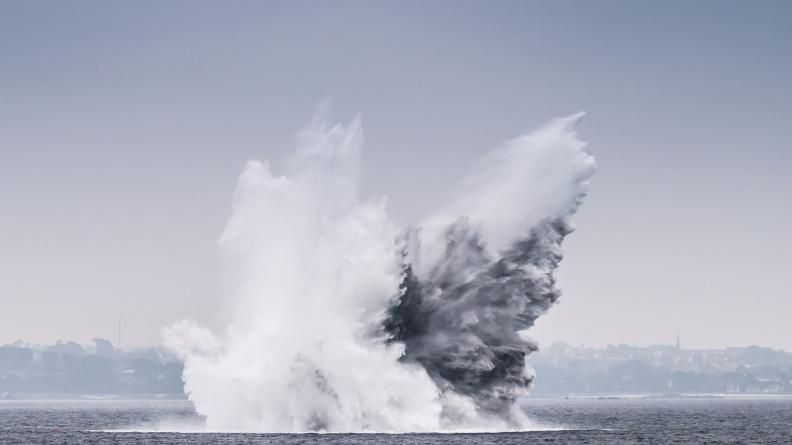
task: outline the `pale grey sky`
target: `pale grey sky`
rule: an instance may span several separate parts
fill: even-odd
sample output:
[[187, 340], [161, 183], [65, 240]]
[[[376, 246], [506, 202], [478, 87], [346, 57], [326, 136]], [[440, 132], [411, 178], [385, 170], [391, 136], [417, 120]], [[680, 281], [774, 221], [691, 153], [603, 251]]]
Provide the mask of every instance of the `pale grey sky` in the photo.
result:
[[792, 349], [792, 285], [790, 281], [792, 158], [787, 132], [792, 122], [792, 3], [783, 1], [375, 2], [34, 1], [0, 0], [0, 343], [20, 339], [40, 343], [63, 339], [86, 341], [98, 336], [114, 340], [121, 315], [124, 345], [156, 344], [161, 327], [184, 316], [208, 323], [219, 295], [220, 269], [216, 241], [230, 212], [230, 198], [237, 177], [247, 159], [271, 159], [277, 167], [291, 147], [294, 132], [306, 124], [317, 103], [331, 96], [339, 121], [362, 112], [366, 137], [364, 193], [388, 195], [391, 213], [402, 223], [419, 219], [443, 201], [472, 162], [492, 147], [551, 118], [583, 110], [589, 112], [580, 133], [601, 165], [588, 200], [576, 220], [578, 231], [569, 238], [559, 278], [565, 296], [533, 333], [542, 343], [559, 340], [590, 345], [671, 343], [679, 330], [684, 347], [760, 344]]

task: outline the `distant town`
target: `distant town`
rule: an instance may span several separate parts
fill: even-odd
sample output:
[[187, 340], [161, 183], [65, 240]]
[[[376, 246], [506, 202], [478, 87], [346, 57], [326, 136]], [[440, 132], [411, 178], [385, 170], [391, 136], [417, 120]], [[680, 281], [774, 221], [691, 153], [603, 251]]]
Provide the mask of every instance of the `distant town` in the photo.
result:
[[[792, 353], [759, 346], [739, 347], [711, 350], [683, 349], [678, 344], [641, 347], [626, 345], [611, 345], [604, 348], [577, 347], [557, 342], [529, 356], [528, 361], [537, 376], [531, 395], [537, 397], [631, 395], [720, 395], [735, 394], [758, 395], [792, 395]], [[0, 346], [0, 399], [103, 397], [136, 398], [183, 398], [182, 365], [174, 356], [159, 348], [120, 350], [106, 339], [95, 339], [91, 345], [81, 345], [74, 342], [60, 342], [47, 346], [30, 345], [22, 342]]]
[[677, 345], [662, 345], [639, 347], [622, 344], [610, 345], [603, 349], [571, 346], [558, 341], [527, 358], [537, 375], [532, 395], [662, 394], [678, 395], [691, 394], [792, 394], [792, 353], [760, 346], [738, 347], [729, 347], [725, 349], [682, 349], [677, 339]]
[[115, 347], [109, 340], [95, 339], [91, 345], [81, 345], [74, 342], [61, 342], [48, 346], [36, 346], [18, 342], [10, 345], [0, 346], [0, 399], [57, 398], [66, 398], [82, 396], [146, 397], [183, 397], [182, 366], [174, 357], [157, 348], [122, 350]]

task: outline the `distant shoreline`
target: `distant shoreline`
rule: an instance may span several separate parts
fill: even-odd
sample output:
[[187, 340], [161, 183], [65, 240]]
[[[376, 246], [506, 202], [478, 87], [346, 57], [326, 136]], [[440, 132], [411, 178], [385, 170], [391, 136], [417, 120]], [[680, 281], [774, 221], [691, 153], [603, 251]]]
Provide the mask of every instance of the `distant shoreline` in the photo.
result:
[[528, 396], [520, 400], [523, 402], [534, 400], [713, 400], [762, 400], [785, 399], [792, 399], [792, 393], [771, 394], [755, 393], [742, 393], [738, 394], [722, 393], [683, 393], [681, 394], [600, 394], [552, 395], [544, 394], [536, 396]]
[[0, 403], [7, 401], [155, 401], [159, 400], [166, 401], [188, 401], [186, 395], [182, 394], [149, 394], [145, 393], [139, 394], [54, 394], [48, 393], [44, 394], [30, 393], [20, 393], [6, 394], [0, 393]]

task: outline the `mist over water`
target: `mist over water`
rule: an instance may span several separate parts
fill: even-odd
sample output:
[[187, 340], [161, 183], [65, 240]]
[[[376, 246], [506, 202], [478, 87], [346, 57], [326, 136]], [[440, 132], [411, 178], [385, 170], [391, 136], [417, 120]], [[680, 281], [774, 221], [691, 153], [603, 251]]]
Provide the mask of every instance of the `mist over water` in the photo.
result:
[[361, 198], [358, 187], [363, 135], [359, 117], [346, 125], [330, 125], [322, 109], [309, 126], [297, 134], [296, 148], [280, 176], [266, 162], [250, 161], [240, 177], [234, 197], [232, 215], [219, 241], [233, 273], [233, 287], [225, 301], [233, 316], [225, 331], [216, 333], [185, 320], [164, 330], [164, 343], [184, 360], [185, 390], [210, 430], [271, 432], [334, 431], [338, 432], [375, 431], [402, 432], [530, 428], [530, 422], [513, 406], [516, 399], [527, 392], [533, 377], [524, 357], [536, 348], [523, 333], [560, 297], [552, 274], [561, 259], [560, 241], [573, 229], [569, 220], [585, 195], [596, 164], [574, 132], [582, 113], [552, 121], [537, 130], [507, 142], [487, 155], [461, 184], [457, 197], [424, 220], [406, 229], [394, 226], [387, 215], [385, 197]]

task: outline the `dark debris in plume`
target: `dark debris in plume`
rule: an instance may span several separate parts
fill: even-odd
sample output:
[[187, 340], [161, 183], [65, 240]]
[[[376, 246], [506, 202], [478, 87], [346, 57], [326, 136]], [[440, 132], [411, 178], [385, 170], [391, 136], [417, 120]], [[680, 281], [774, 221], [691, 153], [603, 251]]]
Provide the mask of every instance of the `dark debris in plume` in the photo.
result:
[[446, 249], [442, 259], [425, 278], [418, 278], [410, 264], [405, 264], [399, 298], [389, 310], [384, 328], [391, 340], [405, 344], [404, 362], [420, 363], [443, 391], [452, 391], [472, 398], [483, 413], [507, 417], [517, 397], [527, 392], [533, 380], [531, 374], [525, 372], [526, 356], [537, 349], [536, 345], [520, 337], [518, 332], [528, 328], [558, 300], [560, 292], [555, 285], [554, 272], [562, 258], [561, 242], [573, 230], [564, 217], [542, 222], [525, 237], [497, 256], [488, 253], [479, 236], [464, 219], [460, 219], [447, 230]]

